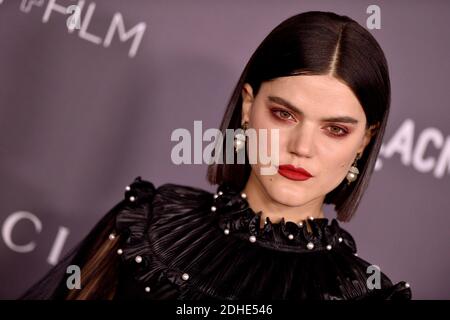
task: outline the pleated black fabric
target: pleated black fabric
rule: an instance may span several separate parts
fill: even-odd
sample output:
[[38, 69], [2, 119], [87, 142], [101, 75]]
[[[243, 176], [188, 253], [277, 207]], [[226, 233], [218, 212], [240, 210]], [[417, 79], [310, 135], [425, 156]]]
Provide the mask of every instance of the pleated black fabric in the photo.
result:
[[133, 199], [128, 208], [117, 215], [116, 222], [117, 233], [125, 233], [128, 239], [121, 249], [124, 266], [116, 299], [138, 299], [223, 300], [250, 299], [293, 300], [324, 299], [411, 299], [411, 290], [404, 281], [394, 285], [385, 274], [381, 272], [381, 289], [369, 289], [367, 285], [367, 267], [371, 264], [356, 256], [356, 243], [349, 233], [340, 227], [336, 219], [309, 219], [299, 224], [283, 221], [274, 224], [267, 218], [264, 227], [260, 227], [260, 213], [253, 212], [245, 199], [237, 190], [225, 185], [220, 186], [215, 195], [199, 189], [179, 185], [167, 184], [155, 189], [152, 184], [137, 177], [125, 195], [126, 199]]
[[382, 272], [379, 289], [369, 289], [367, 284], [369, 263], [356, 255], [355, 241], [349, 233], [340, 227], [336, 219], [308, 219], [298, 224], [283, 220], [274, 224], [268, 218], [261, 227], [261, 215], [252, 211], [244, 195], [227, 185], [221, 185], [215, 194], [187, 186], [168, 184], [155, 188], [151, 182], [136, 177], [126, 190], [124, 199], [106, 214], [81, 243], [40, 281], [23, 295], [22, 299], [64, 299], [68, 293], [63, 272], [68, 264], [76, 264], [83, 268], [90, 254], [109, 240], [109, 233], [119, 236], [120, 240], [108, 259], [108, 277], [93, 296], [94, 300], [106, 297], [112, 282], [117, 283], [114, 299], [199, 300], [326, 300], [411, 299], [411, 291], [408, 284], [402, 281], [395, 284]]

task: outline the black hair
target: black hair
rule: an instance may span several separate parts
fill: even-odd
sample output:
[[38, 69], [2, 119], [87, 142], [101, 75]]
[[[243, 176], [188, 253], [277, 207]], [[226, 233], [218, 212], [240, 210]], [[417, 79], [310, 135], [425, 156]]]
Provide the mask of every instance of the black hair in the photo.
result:
[[[351, 18], [330, 12], [311, 11], [292, 16], [275, 27], [257, 48], [246, 65], [232, 94], [222, 121], [220, 129], [224, 137], [226, 129], [239, 129], [241, 125], [242, 97], [241, 92], [245, 83], [250, 84], [256, 97], [262, 83], [279, 77], [301, 75], [331, 75], [347, 84], [362, 105], [367, 119], [366, 129], [373, 128], [372, 138], [358, 161], [358, 168], [360, 172], [356, 181], [347, 186], [346, 179], [326, 196], [323, 203], [335, 205], [338, 221], [349, 221], [355, 212], [372, 175], [384, 134], [390, 108], [390, 82], [387, 61], [381, 48], [372, 34]], [[251, 171], [250, 165], [247, 160], [245, 164], [223, 164], [213, 163], [208, 168], [208, 181], [213, 184], [228, 183], [240, 189], [244, 188]], [[225, 150], [225, 140], [222, 150]]]

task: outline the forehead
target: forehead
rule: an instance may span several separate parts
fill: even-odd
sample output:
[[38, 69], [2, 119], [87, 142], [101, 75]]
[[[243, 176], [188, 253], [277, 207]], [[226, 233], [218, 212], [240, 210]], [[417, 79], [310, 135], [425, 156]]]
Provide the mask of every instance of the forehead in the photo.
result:
[[329, 75], [298, 75], [300, 76], [280, 77], [262, 84], [261, 91], [264, 91], [264, 96], [271, 95], [276, 95], [287, 100], [299, 109], [305, 112], [305, 114], [313, 112], [323, 115], [344, 115], [362, 118], [365, 116], [364, 111], [358, 100], [350, 88], [343, 82]]

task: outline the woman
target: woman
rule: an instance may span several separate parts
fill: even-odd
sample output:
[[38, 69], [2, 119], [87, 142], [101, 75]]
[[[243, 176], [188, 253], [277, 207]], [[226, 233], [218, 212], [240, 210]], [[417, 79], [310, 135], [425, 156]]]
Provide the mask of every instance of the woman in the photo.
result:
[[[237, 83], [221, 125], [223, 134], [227, 129], [278, 130], [279, 163], [274, 174], [262, 174], [262, 162], [239, 164], [211, 164], [208, 173], [209, 182], [219, 185], [216, 194], [190, 187], [168, 184], [155, 188], [152, 183], [137, 177], [126, 189], [124, 199], [108, 212], [84, 240], [45, 277], [22, 297], [26, 299], [209, 299], [217, 300], [252, 299], [411, 299], [411, 291], [407, 283], [401, 282], [394, 285], [387, 276], [356, 255], [355, 239], [336, 222], [351, 219], [369, 182], [381, 144], [388, 117], [390, 101], [390, 83], [387, 63], [381, 48], [371, 34], [350, 18], [326, 12], [305, 12], [285, 20], [268, 35], [253, 54]], [[81, 267], [81, 289], [68, 289], [69, 276], [65, 270], [70, 264]], [[337, 217], [330, 222], [323, 215], [323, 204], [334, 204]], [[236, 135], [236, 154], [250, 147], [242, 135]], [[273, 141], [265, 145], [270, 151]]]

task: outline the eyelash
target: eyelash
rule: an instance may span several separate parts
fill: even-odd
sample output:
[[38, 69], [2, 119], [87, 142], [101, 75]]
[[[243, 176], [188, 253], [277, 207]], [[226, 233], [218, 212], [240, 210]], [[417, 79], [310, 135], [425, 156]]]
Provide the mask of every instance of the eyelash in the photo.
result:
[[[280, 113], [284, 113], [287, 114], [295, 120], [294, 116], [289, 112], [285, 110], [279, 109], [270, 109], [271, 113], [280, 121], [293, 121], [290, 119], [284, 118], [279, 115]], [[338, 126], [329, 126], [331, 127], [340, 129], [342, 133], [338, 134], [335, 134], [330, 131], [330, 134], [333, 136], [338, 137], [342, 137], [348, 134], [348, 130]]]

